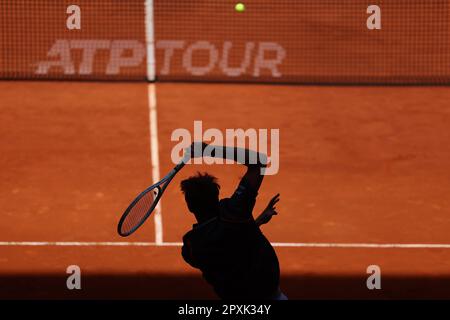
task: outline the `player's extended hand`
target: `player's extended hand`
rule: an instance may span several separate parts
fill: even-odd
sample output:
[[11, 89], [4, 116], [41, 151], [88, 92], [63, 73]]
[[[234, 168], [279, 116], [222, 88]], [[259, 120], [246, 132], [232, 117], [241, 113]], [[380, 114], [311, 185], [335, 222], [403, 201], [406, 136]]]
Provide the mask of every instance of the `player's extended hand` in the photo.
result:
[[268, 223], [271, 220], [272, 216], [279, 214], [276, 210], [275, 204], [280, 200], [279, 198], [280, 194], [276, 194], [269, 202], [267, 206], [257, 219], [255, 221], [258, 226]]
[[194, 142], [187, 148], [185, 148], [184, 153], [183, 161], [186, 162], [192, 158], [198, 158], [203, 156], [203, 152], [206, 147], [208, 144], [204, 142]]

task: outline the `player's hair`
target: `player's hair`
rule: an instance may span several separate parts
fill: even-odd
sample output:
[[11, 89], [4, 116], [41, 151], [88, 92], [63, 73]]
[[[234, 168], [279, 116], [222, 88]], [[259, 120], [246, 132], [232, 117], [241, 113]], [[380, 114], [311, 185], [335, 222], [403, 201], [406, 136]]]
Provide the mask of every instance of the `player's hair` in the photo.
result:
[[209, 215], [215, 212], [218, 206], [219, 200], [219, 194], [220, 186], [217, 181], [217, 178], [207, 173], [203, 173], [197, 172], [197, 174], [182, 181], [180, 185], [185, 197], [186, 202], [190, 211], [194, 213], [199, 219], [206, 218], [201, 215]]

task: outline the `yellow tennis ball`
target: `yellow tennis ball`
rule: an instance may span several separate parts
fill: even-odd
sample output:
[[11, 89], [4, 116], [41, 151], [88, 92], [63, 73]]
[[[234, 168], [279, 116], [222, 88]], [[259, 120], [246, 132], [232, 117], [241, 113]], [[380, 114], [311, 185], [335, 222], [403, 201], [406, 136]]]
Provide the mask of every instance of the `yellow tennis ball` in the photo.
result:
[[245, 5], [242, 3], [237, 3], [235, 6], [235, 10], [238, 12], [244, 12], [245, 10]]

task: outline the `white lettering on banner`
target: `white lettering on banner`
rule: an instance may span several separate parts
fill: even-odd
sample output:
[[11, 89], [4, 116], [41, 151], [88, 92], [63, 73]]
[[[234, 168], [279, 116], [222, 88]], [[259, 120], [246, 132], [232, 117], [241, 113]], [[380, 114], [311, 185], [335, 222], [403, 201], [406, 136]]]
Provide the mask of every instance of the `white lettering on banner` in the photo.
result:
[[[215, 66], [218, 60], [218, 51], [214, 45], [206, 41], [199, 41], [190, 45], [185, 51], [183, 55], [183, 67], [191, 74], [195, 76], [201, 76], [205, 75], [211, 71]], [[192, 61], [193, 57], [193, 53], [200, 50], [204, 51], [208, 51], [208, 63], [204, 66], [194, 66]]]
[[[283, 75], [279, 71], [277, 67], [283, 60], [286, 55], [285, 49], [276, 43], [270, 42], [263, 42], [259, 44], [259, 48], [258, 53], [255, 60], [254, 73], [252, 74], [256, 77], [260, 77], [260, 69], [269, 69], [273, 77], [280, 77]], [[266, 56], [267, 52], [269, 52], [272, 51], [276, 53], [275, 58], [271, 59], [267, 59]]]
[[58, 67], [63, 69], [63, 73], [66, 75], [70, 75], [75, 74], [75, 68], [71, 58], [70, 45], [69, 40], [57, 40], [53, 46], [52, 46], [47, 55], [49, 57], [58, 57], [59, 55], [59, 60], [39, 62], [37, 69], [35, 73], [41, 75], [48, 74], [50, 68], [54, 67]]
[[79, 66], [78, 74], [83, 75], [87, 75], [92, 74], [93, 70], [94, 61], [94, 57], [97, 51], [101, 49], [109, 49], [110, 41], [106, 40], [70, 40], [70, 49], [82, 49], [82, 58], [81, 62]]
[[161, 67], [160, 74], [163, 75], [169, 75], [170, 73], [170, 69], [172, 58], [174, 54], [175, 49], [182, 49], [184, 46], [185, 41], [169, 40], [162, 40], [156, 42], [156, 48], [159, 49], [163, 49], [164, 51], [164, 55], [162, 69]]
[[224, 73], [228, 76], [233, 77], [237, 77], [245, 73], [245, 72], [250, 65], [251, 61], [251, 54], [255, 46], [254, 42], [247, 42], [245, 48], [244, 58], [240, 66], [241, 67], [229, 67], [229, 52], [233, 45], [230, 41], [225, 41], [223, 47], [222, 60], [221, 58], [220, 67]]
[[[144, 45], [140, 42], [136, 40], [57, 40], [48, 53], [48, 57], [59, 57], [59, 60], [43, 61], [38, 63], [36, 74], [48, 74], [50, 69], [58, 67], [63, 69], [63, 74], [68, 75], [78, 74], [81, 75], [89, 75], [93, 73], [93, 69], [95, 57], [98, 50], [110, 50], [110, 58], [104, 74], [111, 75], [120, 74], [120, 68], [125, 67], [130, 67], [139, 66], [142, 62], [146, 53]], [[82, 57], [77, 73], [71, 55], [71, 50], [79, 50], [82, 49]], [[129, 50], [132, 54], [130, 56], [123, 54]]]
[[[106, 71], [106, 75], [115, 75], [120, 74], [120, 68], [125, 67], [132, 67], [137, 66], [141, 64], [144, 58], [146, 53], [144, 45], [140, 42], [136, 40], [117, 40], [112, 42], [111, 47], [111, 53], [109, 62]], [[132, 54], [133, 55], [124, 57], [124, 54], [127, 50], [131, 50]]]
[[[286, 56], [286, 50], [280, 45], [274, 42], [245, 42], [244, 52], [236, 48], [231, 41], [225, 41], [220, 49], [212, 43], [207, 41], [198, 41], [188, 44], [184, 41], [178, 40], [161, 40], [156, 42], [156, 50], [162, 50], [162, 62], [156, 74], [165, 76], [172, 75], [172, 66], [176, 62], [184, 68], [188, 75], [201, 77], [207, 75], [217, 68], [227, 77], [237, 77], [247, 74], [256, 78], [260, 77], [265, 69], [271, 77], [282, 77], [280, 67]], [[51, 59], [38, 62], [35, 73], [39, 75], [47, 75], [51, 69], [58, 68], [62, 69], [64, 75], [91, 75], [94, 71], [95, 60], [98, 50], [105, 50], [109, 52], [109, 57], [104, 71], [104, 75], [119, 75], [122, 68], [142, 66], [146, 55], [145, 45], [137, 40], [95, 40], [91, 39], [85, 40], [71, 40], [57, 39], [46, 55]], [[72, 55], [72, 50], [82, 50], [81, 60], [77, 69]], [[234, 55], [243, 54], [238, 66], [230, 66], [231, 51]], [[196, 55], [207, 56], [200, 63], [195, 60]], [[253, 63], [253, 71], [249, 70]]]

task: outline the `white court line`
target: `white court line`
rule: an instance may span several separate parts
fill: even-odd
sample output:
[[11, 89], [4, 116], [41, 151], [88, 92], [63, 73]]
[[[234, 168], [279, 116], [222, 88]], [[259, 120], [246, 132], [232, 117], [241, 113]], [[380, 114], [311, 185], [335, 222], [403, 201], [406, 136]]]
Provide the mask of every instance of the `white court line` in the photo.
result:
[[[275, 247], [317, 248], [357, 248], [380, 249], [387, 248], [410, 249], [450, 249], [450, 244], [387, 244], [365, 243], [279, 243], [275, 242], [271, 244]], [[163, 242], [159, 243], [153, 242], [63, 242], [38, 242], [5, 241], [0, 242], [0, 246], [75, 246], [87, 246], [118, 247], [174, 247], [179, 247], [183, 244], [180, 242]]]
[[[151, 154], [152, 176], [153, 183], [160, 181], [159, 156], [158, 134], [157, 123], [157, 115], [156, 92], [155, 84], [150, 84], [148, 88], [149, 126], [150, 126], [150, 150]], [[155, 52], [154, 29], [154, 11], [153, 0], [145, 0], [145, 22], [146, 44], [147, 74], [147, 81], [155, 81]], [[156, 244], [161, 244], [163, 241], [163, 234], [161, 208], [161, 202], [160, 200], [155, 209], [154, 214], [155, 236], [155, 240]]]
[[[158, 137], [157, 118], [157, 112], [156, 91], [155, 84], [148, 84], [148, 100], [149, 112], [150, 146], [151, 157], [152, 173], [152, 177], [153, 183], [157, 183], [160, 179], [159, 151]], [[161, 199], [156, 206], [153, 214], [154, 218], [155, 232], [155, 240], [156, 244], [161, 244], [163, 241], [163, 229], [162, 225], [161, 204]]]
[[154, 16], [153, 12], [154, 12], [153, 0], [145, 0], [145, 29], [146, 35], [147, 55], [146, 60], [147, 58], [147, 80], [154, 81], [156, 76], [155, 71], [156, 66], [155, 63], [155, 52], [154, 29]]

